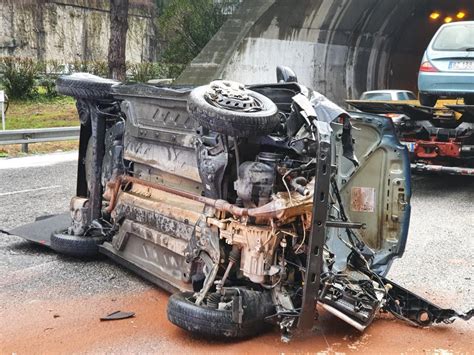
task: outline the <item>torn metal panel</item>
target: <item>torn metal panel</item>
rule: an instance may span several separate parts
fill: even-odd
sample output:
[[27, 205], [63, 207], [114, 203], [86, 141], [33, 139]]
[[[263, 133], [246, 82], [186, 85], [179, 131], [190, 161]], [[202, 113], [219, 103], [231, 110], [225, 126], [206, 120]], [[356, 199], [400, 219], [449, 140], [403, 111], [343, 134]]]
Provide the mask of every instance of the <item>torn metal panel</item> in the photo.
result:
[[193, 149], [160, 143], [156, 144], [131, 137], [126, 132], [125, 141], [125, 147], [124, 158], [131, 161], [137, 162], [174, 175], [181, 176], [196, 182], [201, 182], [200, 174], [198, 169], [196, 153]]
[[7, 232], [13, 235], [19, 236], [29, 241], [49, 247], [51, 244], [50, 238], [52, 233], [59, 230], [66, 230], [71, 224], [71, 216], [69, 212], [64, 212], [66, 213], [50, 216], [45, 216], [45, 218], [39, 218], [34, 222], [18, 227]]

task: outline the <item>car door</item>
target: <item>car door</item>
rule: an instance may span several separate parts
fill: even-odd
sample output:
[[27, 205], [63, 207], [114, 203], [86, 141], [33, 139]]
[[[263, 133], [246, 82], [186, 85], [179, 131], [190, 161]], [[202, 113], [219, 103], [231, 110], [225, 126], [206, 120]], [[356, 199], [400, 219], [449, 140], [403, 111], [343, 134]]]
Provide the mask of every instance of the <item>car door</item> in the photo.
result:
[[[365, 224], [363, 229], [353, 230], [357, 235], [374, 253], [372, 268], [382, 275], [386, 274], [394, 258], [401, 257], [404, 251], [409, 227], [411, 187], [410, 176], [410, 163], [407, 149], [399, 142], [390, 119], [376, 115], [354, 112], [352, 116], [352, 135], [354, 140], [355, 154], [359, 162], [358, 167], [342, 156], [342, 150], [336, 151], [336, 164], [338, 171], [338, 182], [341, 198], [345, 209], [345, 213], [350, 221]], [[339, 253], [344, 253], [348, 255], [350, 251], [340, 239], [347, 240], [347, 232], [343, 229], [330, 228], [330, 247]], [[334, 125], [334, 139], [341, 139], [342, 129], [340, 125]], [[331, 215], [338, 214], [338, 211], [330, 211]]]

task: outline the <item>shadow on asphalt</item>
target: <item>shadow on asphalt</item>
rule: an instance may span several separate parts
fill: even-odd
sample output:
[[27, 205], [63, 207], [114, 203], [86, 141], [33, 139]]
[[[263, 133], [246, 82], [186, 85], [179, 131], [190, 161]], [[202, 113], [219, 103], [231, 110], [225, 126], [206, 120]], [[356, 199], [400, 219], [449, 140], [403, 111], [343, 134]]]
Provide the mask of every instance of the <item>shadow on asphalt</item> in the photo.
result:
[[51, 249], [45, 246], [32, 242], [24, 240], [20, 240], [20, 241], [12, 243], [6, 247], [10, 250], [24, 254], [29, 254], [33, 255], [42, 254], [47, 255], [51, 255], [56, 254]]
[[474, 193], [474, 177], [464, 176], [436, 175], [432, 174], [412, 174], [412, 189], [414, 194], [417, 195], [445, 194], [461, 192]]

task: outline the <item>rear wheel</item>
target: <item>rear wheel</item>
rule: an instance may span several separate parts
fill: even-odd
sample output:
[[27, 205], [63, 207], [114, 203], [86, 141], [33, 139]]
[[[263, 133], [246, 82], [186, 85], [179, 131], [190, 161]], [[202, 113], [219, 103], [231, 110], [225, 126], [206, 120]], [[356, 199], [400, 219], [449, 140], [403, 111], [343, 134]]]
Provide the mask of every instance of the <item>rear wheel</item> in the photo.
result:
[[227, 304], [219, 303], [219, 296], [216, 294], [209, 295], [214, 301], [207, 300], [207, 304], [195, 305], [195, 299], [192, 292], [183, 292], [174, 294], [169, 298], [167, 313], [169, 321], [181, 328], [201, 336], [217, 338], [239, 338], [257, 335], [268, 328], [269, 324], [265, 322], [266, 318], [274, 314], [274, 308], [270, 293], [239, 289], [239, 293], [241, 297], [241, 304], [243, 312], [242, 319], [240, 323], [235, 318], [233, 310], [236, 295]]
[[438, 99], [438, 97], [434, 95], [424, 94], [420, 93], [419, 96], [419, 100], [421, 105], [424, 106], [433, 107], [435, 106]]
[[103, 243], [106, 239], [104, 236], [92, 236], [90, 237], [78, 236], [67, 234], [67, 230], [62, 232], [56, 232], [51, 235], [51, 248], [58, 253], [79, 258], [95, 258], [99, 256], [99, 245]]
[[87, 73], [75, 73], [73, 74], [59, 77], [56, 82], [56, 85], [58, 93], [80, 99], [90, 99], [95, 100], [112, 99], [111, 86], [120, 83], [114, 80], [103, 78]]
[[468, 96], [464, 97], [464, 104], [467, 105], [474, 105], [474, 96]]

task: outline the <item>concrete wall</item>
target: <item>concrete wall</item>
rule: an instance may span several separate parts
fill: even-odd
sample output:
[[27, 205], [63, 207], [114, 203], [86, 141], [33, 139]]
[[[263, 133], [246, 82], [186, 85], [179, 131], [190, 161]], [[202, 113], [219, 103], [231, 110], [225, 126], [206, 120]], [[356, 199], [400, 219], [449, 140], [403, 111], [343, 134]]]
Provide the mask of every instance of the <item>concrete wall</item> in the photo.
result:
[[430, 22], [428, 15], [431, 11], [441, 8], [450, 12], [465, 8], [470, 14], [474, 14], [474, 2], [467, 0], [448, 1], [440, 0], [244, 0], [239, 11], [228, 22], [179, 78], [179, 83], [202, 84], [216, 78], [225, 78], [250, 84], [275, 81], [275, 66], [286, 65], [294, 68], [301, 82], [323, 93], [340, 104], [347, 98], [358, 98], [362, 92], [367, 90], [392, 88], [416, 90], [416, 75], [423, 51], [441, 22]]
[[[46, 0], [32, 1], [14, 1], [0, 0], [0, 56], [32, 57], [42, 60], [56, 60], [67, 63], [77, 60], [98, 61], [107, 60], [107, 55], [109, 35], [109, 18], [108, 7], [102, 2], [98, 1], [96, 6], [83, 6], [80, 1], [50, 1]], [[140, 8], [135, 7], [130, 10], [126, 57], [129, 62], [152, 61], [156, 59], [156, 31], [152, 18], [152, 12], [154, 8], [145, 4]]]

